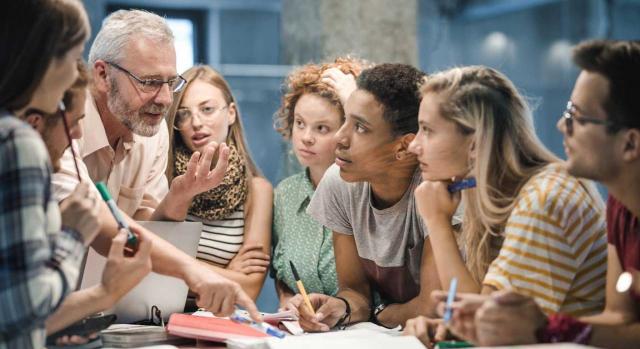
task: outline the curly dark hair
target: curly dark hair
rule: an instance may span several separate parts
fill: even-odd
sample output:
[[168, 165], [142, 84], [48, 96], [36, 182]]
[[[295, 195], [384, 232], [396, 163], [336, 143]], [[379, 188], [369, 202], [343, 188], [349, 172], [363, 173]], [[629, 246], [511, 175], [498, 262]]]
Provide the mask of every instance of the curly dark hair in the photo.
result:
[[417, 133], [418, 129], [418, 112], [421, 99], [420, 86], [427, 74], [410, 65], [386, 63], [372, 67], [363, 71], [356, 81], [358, 89], [366, 91], [374, 95], [375, 99], [384, 106], [383, 117], [392, 125], [394, 136], [398, 136], [410, 133]]
[[608, 118], [613, 124], [608, 131], [615, 132], [621, 127], [640, 128], [640, 104], [637, 100], [637, 92], [640, 87], [640, 41], [591, 40], [581, 43], [574, 48], [573, 59], [577, 66], [583, 70], [601, 74], [609, 81], [609, 92], [608, 97], [603, 106]]
[[294, 109], [299, 99], [306, 94], [314, 94], [327, 100], [341, 111], [342, 115], [344, 115], [343, 107], [338, 95], [331, 87], [322, 81], [322, 74], [327, 70], [331, 68], [337, 68], [346, 74], [351, 74], [355, 77], [358, 77], [361, 71], [367, 66], [367, 62], [357, 58], [348, 56], [335, 58], [334, 62], [322, 64], [307, 64], [291, 72], [287, 77], [285, 81], [284, 92], [281, 105], [274, 117], [274, 127], [286, 140], [290, 140], [294, 118]]

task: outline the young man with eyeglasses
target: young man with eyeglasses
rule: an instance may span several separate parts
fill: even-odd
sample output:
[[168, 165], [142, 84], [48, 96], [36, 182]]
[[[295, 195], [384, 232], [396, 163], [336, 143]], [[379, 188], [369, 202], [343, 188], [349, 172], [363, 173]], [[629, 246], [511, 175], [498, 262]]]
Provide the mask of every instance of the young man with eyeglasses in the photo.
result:
[[[90, 288], [72, 292], [64, 299], [54, 313], [47, 318], [45, 323], [48, 336], [87, 316], [110, 308], [145, 276], [151, 271], [150, 251], [152, 242], [147, 239], [141, 240], [136, 254], [124, 256], [124, 244], [126, 240], [126, 232], [122, 231], [113, 240], [104, 272], [100, 283]], [[51, 161], [54, 172], [60, 170], [60, 160], [65, 150], [71, 144], [71, 140], [80, 138], [83, 133], [79, 123], [84, 117], [84, 107], [86, 96], [86, 87], [88, 83], [88, 73], [83, 63], [78, 61], [78, 77], [72, 86], [64, 93], [63, 102], [55, 113], [50, 114], [36, 109], [31, 109], [21, 118], [33, 127], [42, 137]], [[98, 204], [101, 200], [99, 196], [88, 188], [94, 184], [85, 182], [77, 186], [72, 194], [59, 204], [62, 226], [73, 227], [79, 231], [91, 229], [97, 232], [99, 224]], [[64, 337], [58, 339], [58, 343], [84, 343], [87, 339], [74, 336], [70, 338]], [[75, 285], [69, 285], [72, 290]]]
[[567, 169], [572, 175], [600, 181], [608, 190], [610, 195], [607, 206], [608, 260], [605, 309], [601, 314], [578, 319], [562, 314], [545, 317], [536, 303], [530, 298], [511, 292], [496, 293], [488, 300], [476, 297], [463, 296], [456, 309], [451, 330], [458, 335], [481, 345], [525, 344], [539, 342], [573, 342], [609, 348], [636, 348], [640, 342], [640, 294], [626, 288], [617, 289], [618, 279], [623, 272], [640, 269], [640, 143], [640, 101], [636, 100], [640, 87], [640, 41], [589, 41], [578, 45], [574, 51], [574, 60], [581, 70], [566, 110], [558, 122], [558, 127], [564, 136], [564, 146], [567, 157]]
[[[92, 77], [85, 106], [85, 117], [82, 124], [84, 136], [77, 141], [77, 161], [81, 176], [89, 182], [104, 181], [121, 211], [126, 214], [129, 224], [145, 232], [134, 220], [162, 220], [183, 221], [193, 196], [219, 185], [227, 167], [228, 151], [226, 145], [212, 145], [191, 157], [188, 170], [184, 175], [176, 177], [169, 187], [165, 173], [169, 143], [168, 132], [164, 118], [173, 101], [173, 94], [184, 87], [184, 79], [177, 74], [173, 34], [163, 18], [150, 12], [135, 10], [122, 10], [113, 13], [106, 18], [90, 49], [89, 64]], [[183, 279], [197, 295], [198, 305], [217, 314], [228, 315], [234, 310], [234, 303], [246, 307], [255, 317], [259, 317], [254, 304], [237, 283], [228, 280], [213, 272], [170, 244], [152, 234], [145, 234], [153, 241], [152, 257], [153, 271]], [[77, 184], [73, 155], [68, 150], [61, 161], [61, 171], [54, 176], [54, 191], [59, 200], [66, 197]], [[112, 238], [117, 232], [117, 225], [106, 205], [101, 202], [102, 230], [92, 246], [106, 256]], [[215, 168], [210, 170], [216, 151], [219, 155]]]

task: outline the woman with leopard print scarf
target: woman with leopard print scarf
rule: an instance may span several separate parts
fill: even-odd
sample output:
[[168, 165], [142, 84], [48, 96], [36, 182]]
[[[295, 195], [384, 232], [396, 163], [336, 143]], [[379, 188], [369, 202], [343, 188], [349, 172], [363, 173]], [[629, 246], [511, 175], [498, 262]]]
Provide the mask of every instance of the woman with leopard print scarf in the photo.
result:
[[198, 248], [197, 257], [223, 276], [238, 282], [255, 301], [261, 290], [270, 261], [270, 251], [273, 189], [270, 183], [264, 178], [251, 158], [244, 137], [239, 111], [228, 84], [220, 74], [208, 66], [201, 65], [190, 68], [182, 75], [187, 81], [186, 87], [174, 97], [174, 102], [167, 116], [171, 143], [166, 176], [169, 180], [186, 172], [191, 153], [200, 152], [212, 144], [227, 143], [230, 151], [228, 167], [223, 180], [219, 186], [195, 197], [190, 206], [186, 221], [203, 222], [203, 228]]

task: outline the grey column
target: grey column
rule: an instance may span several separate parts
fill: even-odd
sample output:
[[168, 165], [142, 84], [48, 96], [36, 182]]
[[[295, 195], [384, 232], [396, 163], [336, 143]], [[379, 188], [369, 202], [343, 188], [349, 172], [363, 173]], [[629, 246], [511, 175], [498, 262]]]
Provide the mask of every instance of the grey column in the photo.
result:
[[332, 58], [339, 55], [352, 54], [376, 63], [387, 62], [397, 62], [417, 65], [417, 27], [418, 5], [417, 0], [282, 0], [282, 32], [283, 56], [285, 64], [302, 64], [312, 61]]
[[[350, 54], [374, 63], [392, 62], [418, 65], [417, 32], [418, 6], [417, 0], [282, 0], [282, 30], [283, 64], [299, 65], [311, 62], [319, 62]], [[298, 172], [300, 168], [288, 144], [282, 144], [285, 156], [282, 172], [282, 178]]]

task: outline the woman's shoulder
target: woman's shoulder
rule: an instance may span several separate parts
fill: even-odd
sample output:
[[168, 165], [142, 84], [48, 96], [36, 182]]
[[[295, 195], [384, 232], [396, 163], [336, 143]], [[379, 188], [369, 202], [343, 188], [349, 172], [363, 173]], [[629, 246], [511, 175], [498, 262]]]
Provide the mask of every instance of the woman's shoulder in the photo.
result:
[[278, 184], [275, 189], [276, 192], [285, 192], [292, 189], [297, 189], [305, 185], [308, 181], [306, 175], [306, 171], [301, 171], [282, 180]]
[[253, 190], [268, 191], [272, 191], [273, 189], [272, 185], [266, 178], [259, 176], [253, 176], [250, 181], [251, 189]]

